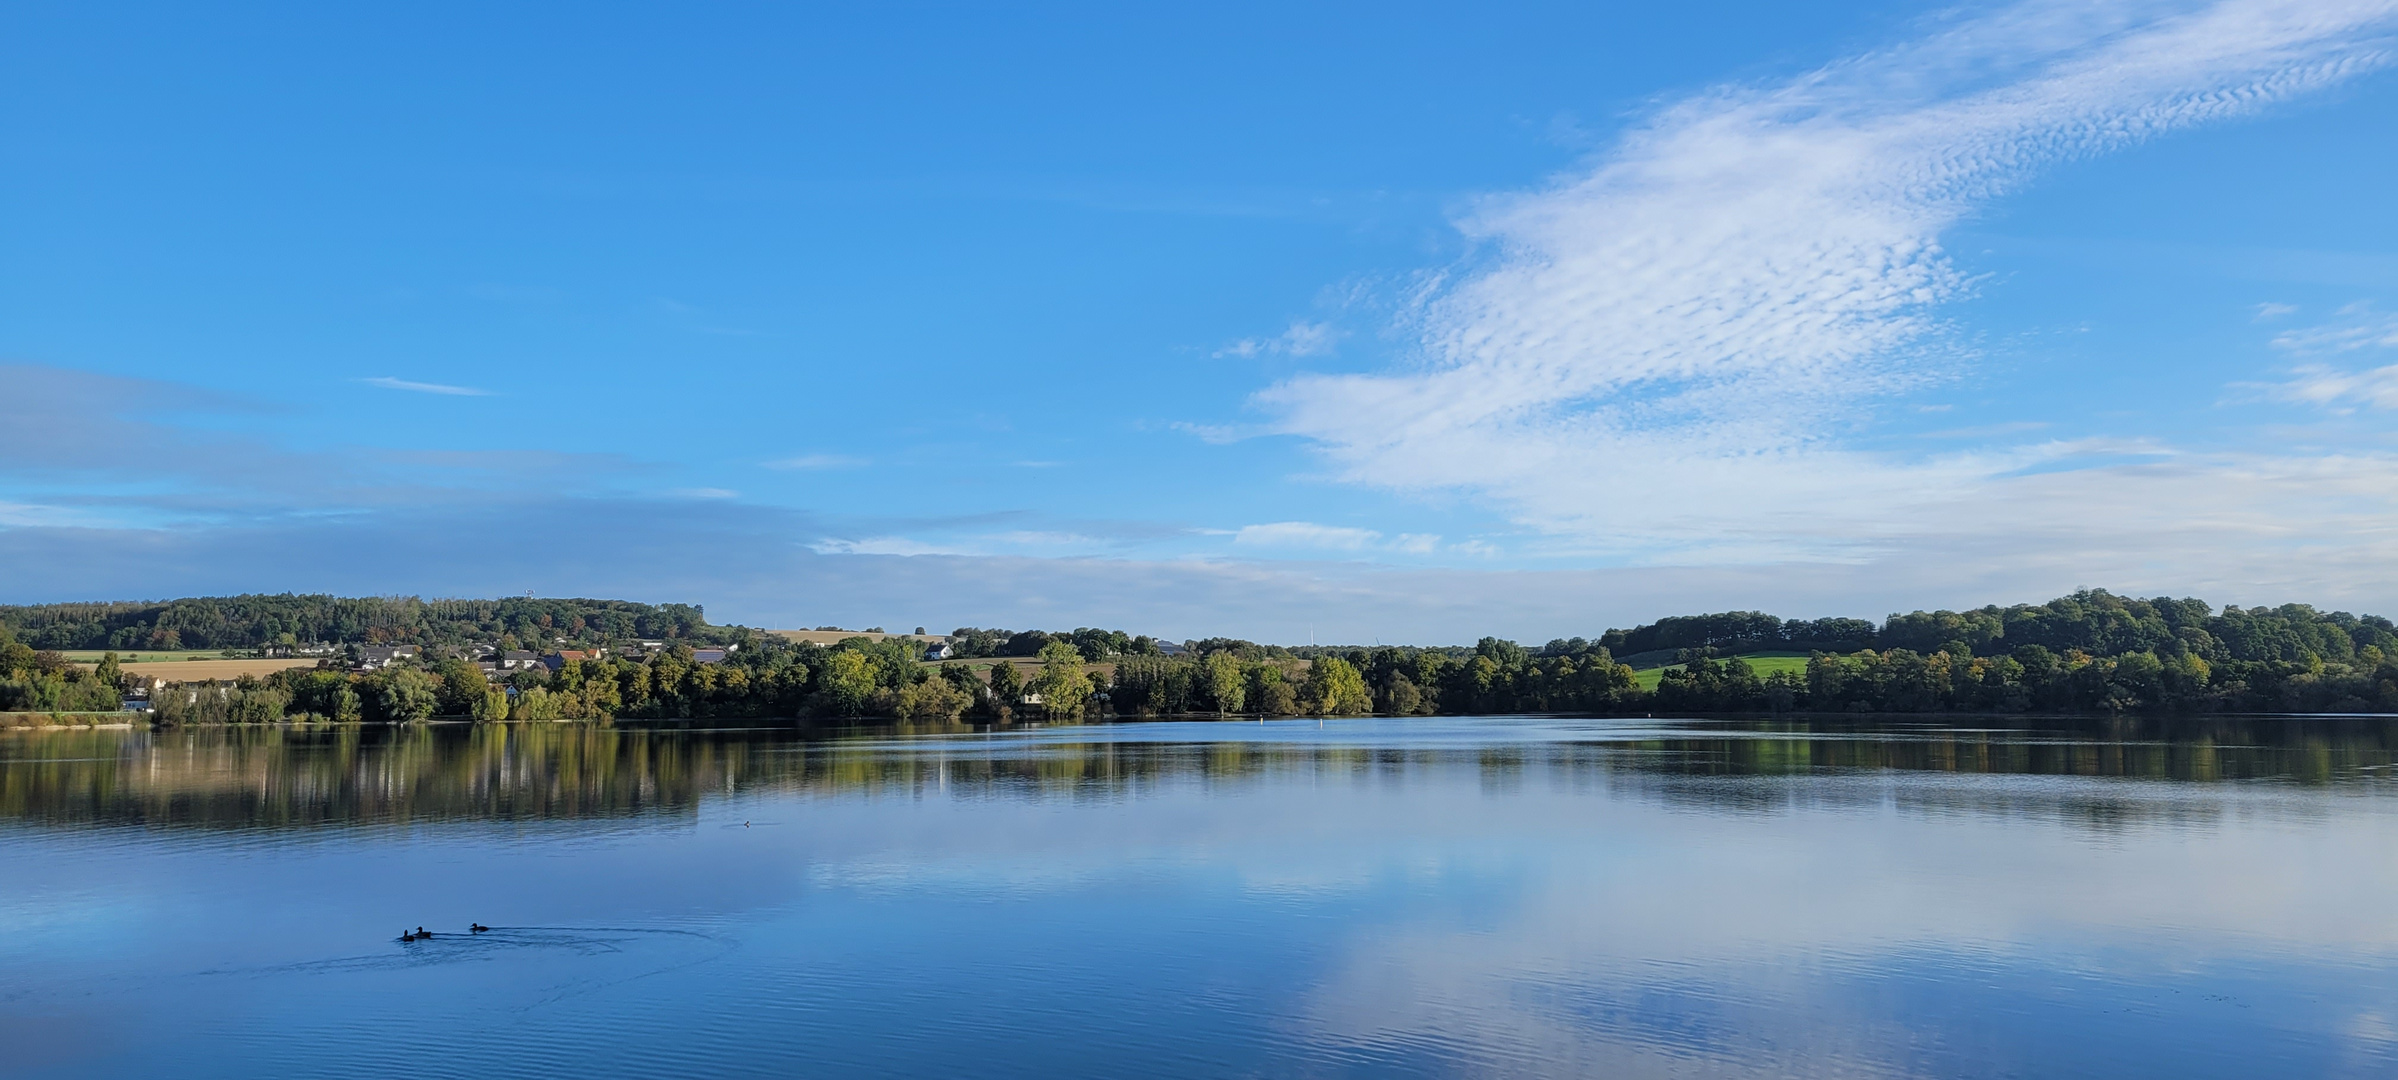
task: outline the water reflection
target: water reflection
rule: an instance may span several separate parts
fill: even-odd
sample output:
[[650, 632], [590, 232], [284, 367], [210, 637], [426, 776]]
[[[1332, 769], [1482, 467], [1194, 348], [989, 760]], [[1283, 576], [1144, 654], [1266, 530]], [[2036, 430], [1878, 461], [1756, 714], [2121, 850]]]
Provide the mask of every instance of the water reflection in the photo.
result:
[[[18, 733], [0, 739], [0, 1075], [57, 1076], [1166, 1076], [2398, 1076], [2398, 805], [2389, 719], [2064, 723], [1996, 729], [1826, 721], [1498, 719], [1132, 724], [1019, 730], [691, 731], [545, 726]], [[396, 931], [428, 923], [445, 934], [397, 944]]]
[[1859, 774], [2137, 779], [2194, 783], [2268, 780], [2300, 785], [2379, 788], [2398, 771], [2398, 722], [2385, 718], [2247, 718], [2087, 720], [1992, 729], [1834, 721], [1641, 721], [1517, 718], [1207, 724], [1133, 724], [995, 732], [961, 728], [667, 730], [571, 725], [202, 728], [160, 732], [74, 731], [0, 733], [0, 819], [29, 823], [267, 828], [455, 820], [690, 819], [706, 796], [761, 792], [1010, 798], [1116, 799], [1181, 784], [1233, 786], [1267, 780], [1348, 778], [1400, 783], [1421, 770], [1473, 768], [1485, 794], [1506, 794], [1532, 784], [1587, 790], [1611, 787], [1761, 811], [1804, 801], [1893, 799], [1927, 809], [2023, 811], [2035, 804], [2101, 825], [2159, 811], [2154, 793], [2090, 788], [1956, 785], [1806, 786], [1737, 783], [1742, 779]]

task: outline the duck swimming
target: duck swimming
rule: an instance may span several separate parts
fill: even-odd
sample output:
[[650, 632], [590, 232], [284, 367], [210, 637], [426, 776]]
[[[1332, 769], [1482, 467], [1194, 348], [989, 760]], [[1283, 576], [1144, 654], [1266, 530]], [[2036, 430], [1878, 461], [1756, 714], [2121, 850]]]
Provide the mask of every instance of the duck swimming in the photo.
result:
[[421, 926], [416, 929], [415, 936], [419, 939], [429, 939], [435, 935]]
[[399, 940], [403, 942], [412, 942], [416, 940], [416, 935], [410, 932], [404, 931]]
[[470, 923], [470, 932], [478, 934], [489, 931], [490, 927], [477, 923]]

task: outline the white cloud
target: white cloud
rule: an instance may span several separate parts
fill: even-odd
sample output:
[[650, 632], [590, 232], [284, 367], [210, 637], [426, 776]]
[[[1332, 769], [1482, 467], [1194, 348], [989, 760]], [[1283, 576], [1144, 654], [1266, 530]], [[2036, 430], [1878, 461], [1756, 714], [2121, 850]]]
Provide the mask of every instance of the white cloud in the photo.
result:
[[2272, 302], [2266, 302], [2256, 305], [2256, 312], [2252, 321], [2266, 321], [2295, 313], [2300, 309], [2295, 305]]
[[2058, 521], [2108, 520], [2112, 534], [2249, 521], [2223, 494], [2253, 489], [2240, 478], [2270, 474], [2295, 487], [2257, 494], [2304, 521], [2334, 522], [2345, 510], [2326, 504], [2364, 477], [2398, 491], [2398, 459], [2354, 457], [2333, 463], [2185, 456], [2169, 476], [2110, 463], [2093, 444], [2043, 443], [1907, 457], [1856, 449], [1844, 439], [1877, 402], [1953, 377], [1957, 361], [1934, 312], [1972, 287], [1940, 247], [1940, 234], [2051, 162], [2094, 155], [2194, 124], [2242, 115], [2389, 64], [2383, 36], [2398, 13], [2393, 0], [2232, 0], [2208, 4], [2030, 2], [1768, 88], [1723, 88], [1668, 107], [1586, 170], [1524, 195], [1490, 200], [1462, 225], [1488, 258], [1435, 289], [1414, 313], [1422, 353], [1413, 366], [1383, 374], [1297, 377], [1257, 395], [1279, 431], [1311, 439], [1345, 480], [1404, 491], [1458, 490], [1487, 496], [1522, 522], [1586, 553], [1653, 561], [1859, 560], [1950, 545], [1962, 534], [2088, 534]]
[[2330, 323], [2287, 331], [2273, 338], [2274, 347], [2298, 356], [2332, 355], [2374, 348], [2398, 348], [2398, 316], [2379, 312], [2368, 304], [2360, 303], [2347, 306], [2339, 312], [2340, 318]]
[[[1997, 521], [2040, 507], [2086, 505], [2086, 519], [2051, 522], [2055, 543], [2020, 543], [2012, 535], [1960, 533], [1943, 545], [1898, 553], [1871, 565], [1786, 559], [1752, 565], [1535, 570], [1381, 565], [1336, 549], [1312, 559], [1178, 559], [963, 557], [934, 543], [884, 535], [796, 544], [791, 537], [838, 535], [808, 516], [739, 501], [497, 498], [325, 514], [272, 514], [244, 524], [180, 524], [167, 528], [94, 527], [59, 518], [0, 527], [0, 602], [289, 591], [363, 595], [575, 595], [702, 603], [712, 620], [759, 625], [1119, 626], [1179, 639], [1220, 634], [1274, 642], [1333, 641], [1469, 642], [1487, 633], [1536, 642], [1695, 611], [1757, 608], [1792, 617], [1836, 615], [1876, 618], [1891, 611], [2045, 600], [2079, 584], [2102, 584], [2137, 596], [2167, 593], [2247, 605], [2301, 601], [2359, 611], [2398, 612], [2398, 531], [2387, 526], [2393, 484], [2337, 458], [2309, 464], [2312, 476], [2242, 469], [2237, 462], [2174, 459], [2124, 469], [2098, 483], [2088, 471], [2029, 478], [2049, 488], [1976, 511]], [[461, 561], [458, 536], [606, 535], [606, 545], [514, 550]], [[2128, 492], [2136, 517], [2179, 502], [2185, 527], [2134, 536], [2102, 527]], [[2354, 500], [2345, 517], [2299, 522], [2285, 518], [2291, 493], [2329, 490]], [[2204, 574], [2179, 571], [2204, 555]]]
[[871, 537], [855, 539], [828, 538], [810, 545], [811, 550], [824, 555], [875, 555], [892, 556], [961, 555], [974, 553], [960, 548], [927, 543], [903, 537]]
[[1213, 355], [1220, 358], [1229, 356], [1247, 358], [1263, 355], [1305, 357], [1329, 354], [1337, 343], [1339, 334], [1331, 324], [1294, 321], [1281, 335], [1262, 339], [1255, 338], [1243, 339], [1216, 351]]
[[359, 379], [365, 384], [386, 389], [451, 396], [492, 396], [490, 391], [476, 388], [414, 381], [385, 376]]
[[[2359, 370], [2346, 370], [2321, 361], [2296, 365], [2286, 381], [2269, 384], [2242, 384], [2238, 389], [2258, 391], [2273, 399], [2318, 406], [2338, 414], [2352, 413], [2359, 406], [2381, 409], [2398, 408], [2398, 364]], [[2343, 309], [2338, 320], [2326, 324], [2287, 331], [2273, 338], [2273, 346], [2298, 357], [2332, 357], [2367, 349], [2398, 348], [2398, 316], [2380, 314], [2369, 305], [2359, 303]]]
[[861, 467], [869, 463], [866, 459], [840, 454], [819, 453], [802, 455], [763, 463], [764, 468], [789, 471], [821, 471]]
[[2271, 396], [2281, 400], [2319, 406], [2340, 414], [2350, 413], [2359, 405], [2380, 409], [2398, 409], [2398, 364], [2355, 372], [2339, 370], [2323, 365], [2300, 365], [2287, 381], [2262, 387]]
[[729, 499], [738, 497], [738, 492], [730, 489], [707, 487], [678, 489], [668, 492], [671, 496], [700, 499]]
[[1359, 550], [1380, 539], [1381, 533], [1371, 530], [1293, 521], [1243, 526], [1234, 534], [1233, 543], [1246, 546], [1350, 550]]
[[987, 539], [1002, 544], [1018, 547], [1075, 548], [1092, 548], [1105, 546], [1106, 540], [1073, 532], [1027, 530], [1016, 530], [1002, 533], [990, 534]]
[[[1202, 535], [1229, 535], [1237, 546], [1266, 549], [1304, 549], [1351, 552], [1383, 552], [1415, 556], [1431, 555], [1444, 550], [1440, 534], [1404, 533], [1385, 539], [1384, 534], [1375, 530], [1291, 521], [1243, 526], [1236, 530], [1195, 530]], [[1475, 555], [1493, 553], [1497, 550], [1475, 541], [1449, 546], [1446, 550]]]

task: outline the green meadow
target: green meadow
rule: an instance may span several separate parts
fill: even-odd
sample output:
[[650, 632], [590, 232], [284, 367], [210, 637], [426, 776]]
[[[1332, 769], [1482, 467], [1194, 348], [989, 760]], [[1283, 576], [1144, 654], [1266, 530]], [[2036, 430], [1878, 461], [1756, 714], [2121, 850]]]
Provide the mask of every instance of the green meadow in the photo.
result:
[[[1803, 676], [1812, 653], [1796, 652], [1763, 652], [1738, 656], [1761, 678], [1779, 671], [1786, 671]], [[1684, 665], [1664, 665], [1634, 670], [1634, 678], [1639, 689], [1655, 691], [1667, 670], [1678, 670]]]

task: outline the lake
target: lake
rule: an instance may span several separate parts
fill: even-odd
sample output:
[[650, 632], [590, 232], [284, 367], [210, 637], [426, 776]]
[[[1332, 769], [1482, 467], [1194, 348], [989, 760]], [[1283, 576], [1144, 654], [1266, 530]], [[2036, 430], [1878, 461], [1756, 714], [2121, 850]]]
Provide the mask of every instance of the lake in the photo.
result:
[[688, 731], [534, 725], [0, 733], [0, 1067], [7, 1076], [1624, 1077], [2394, 1076], [2398, 1054], [2398, 720], [2362, 718], [2054, 722], [2027, 726], [1499, 717], [1129, 724], [1002, 731]]

